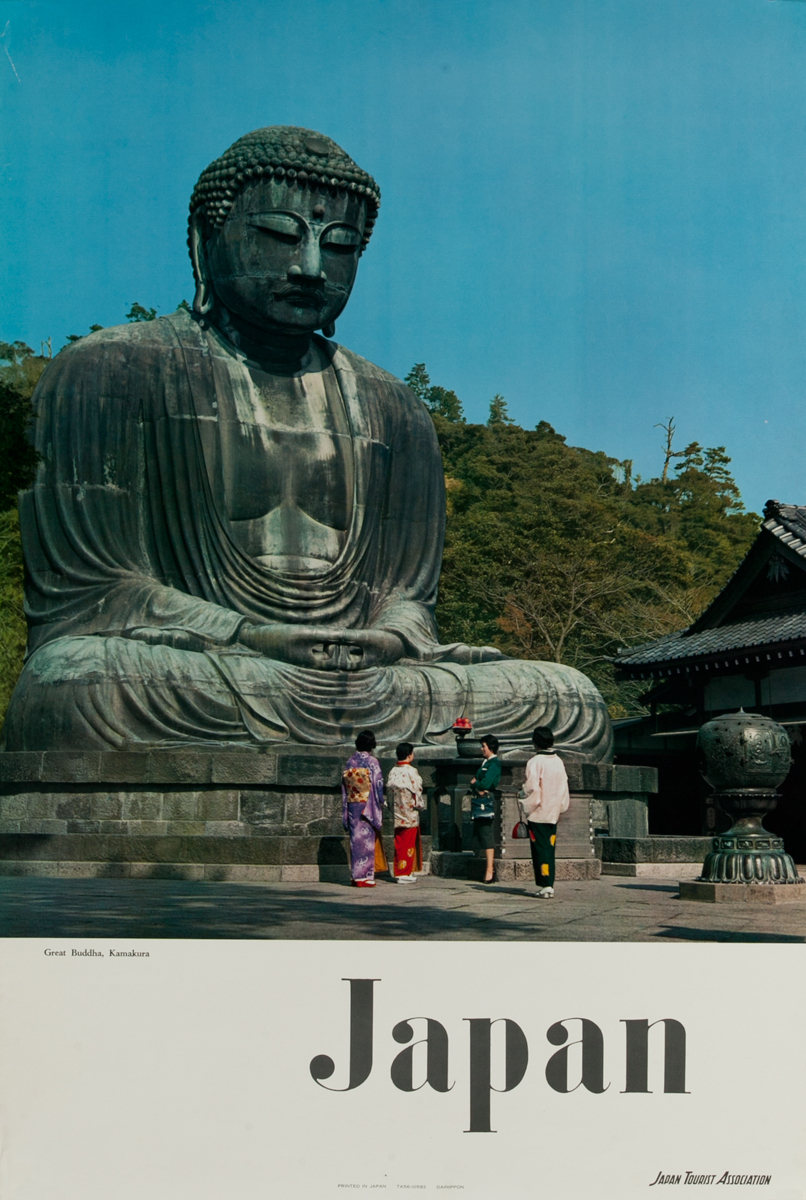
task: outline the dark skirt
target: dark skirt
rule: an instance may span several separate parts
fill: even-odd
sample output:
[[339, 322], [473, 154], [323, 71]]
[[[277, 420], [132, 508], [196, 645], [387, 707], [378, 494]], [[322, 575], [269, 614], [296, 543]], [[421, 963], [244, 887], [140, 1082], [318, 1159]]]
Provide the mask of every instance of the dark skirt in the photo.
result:
[[474, 818], [473, 823], [473, 837], [475, 845], [482, 851], [491, 850], [495, 848], [494, 832], [493, 826], [494, 822], [493, 816], [486, 818]]

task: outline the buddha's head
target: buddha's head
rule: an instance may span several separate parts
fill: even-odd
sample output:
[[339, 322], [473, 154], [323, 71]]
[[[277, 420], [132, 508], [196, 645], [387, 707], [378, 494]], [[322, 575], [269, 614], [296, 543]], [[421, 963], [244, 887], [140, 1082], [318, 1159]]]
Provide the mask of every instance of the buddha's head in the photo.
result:
[[201, 174], [190, 203], [189, 245], [197, 286], [193, 309], [198, 313], [208, 312], [217, 301], [236, 319], [258, 334], [309, 335], [319, 328], [331, 337], [334, 323], [346, 304], [355, 279], [359, 258], [369, 240], [380, 203], [380, 191], [374, 180], [356, 165], [336, 143], [322, 135], [302, 128], [279, 126], [258, 130], [240, 139]]

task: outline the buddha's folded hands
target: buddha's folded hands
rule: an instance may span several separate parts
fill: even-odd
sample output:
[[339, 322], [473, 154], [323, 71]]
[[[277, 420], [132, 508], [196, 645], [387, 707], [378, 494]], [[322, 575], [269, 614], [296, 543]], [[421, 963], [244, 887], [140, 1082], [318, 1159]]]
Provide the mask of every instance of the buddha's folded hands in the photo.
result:
[[399, 660], [403, 653], [403, 642], [395, 634], [385, 630], [349, 630], [344, 628], [321, 626], [303, 626], [287, 623], [259, 625], [247, 622], [239, 631], [238, 642], [268, 658], [300, 666], [323, 670], [353, 671], [391, 664]]

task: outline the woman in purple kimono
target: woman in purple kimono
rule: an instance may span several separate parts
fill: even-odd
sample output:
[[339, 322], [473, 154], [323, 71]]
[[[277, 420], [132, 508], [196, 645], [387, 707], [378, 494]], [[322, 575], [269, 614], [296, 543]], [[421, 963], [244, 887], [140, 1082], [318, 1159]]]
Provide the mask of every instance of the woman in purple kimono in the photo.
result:
[[[358, 887], [375, 887], [376, 844], [380, 839], [384, 798], [383, 777], [379, 762], [372, 752], [376, 746], [376, 739], [371, 730], [360, 732], [356, 739], [356, 751], [347, 761], [342, 779], [343, 824], [350, 837], [352, 884]], [[382, 842], [379, 856], [383, 858]]]

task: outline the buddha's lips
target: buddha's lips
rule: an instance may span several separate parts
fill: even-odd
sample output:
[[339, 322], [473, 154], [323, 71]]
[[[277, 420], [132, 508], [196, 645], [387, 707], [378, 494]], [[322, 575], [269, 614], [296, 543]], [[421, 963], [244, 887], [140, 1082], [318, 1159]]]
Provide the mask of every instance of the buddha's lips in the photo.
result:
[[309, 289], [291, 285], [283, 287], [274, 292], [275, 299], [287, 302], [293, 305], [318, 309], [322, 308], [325, 302], [324, 292], [319, 289], [313, 288]]

